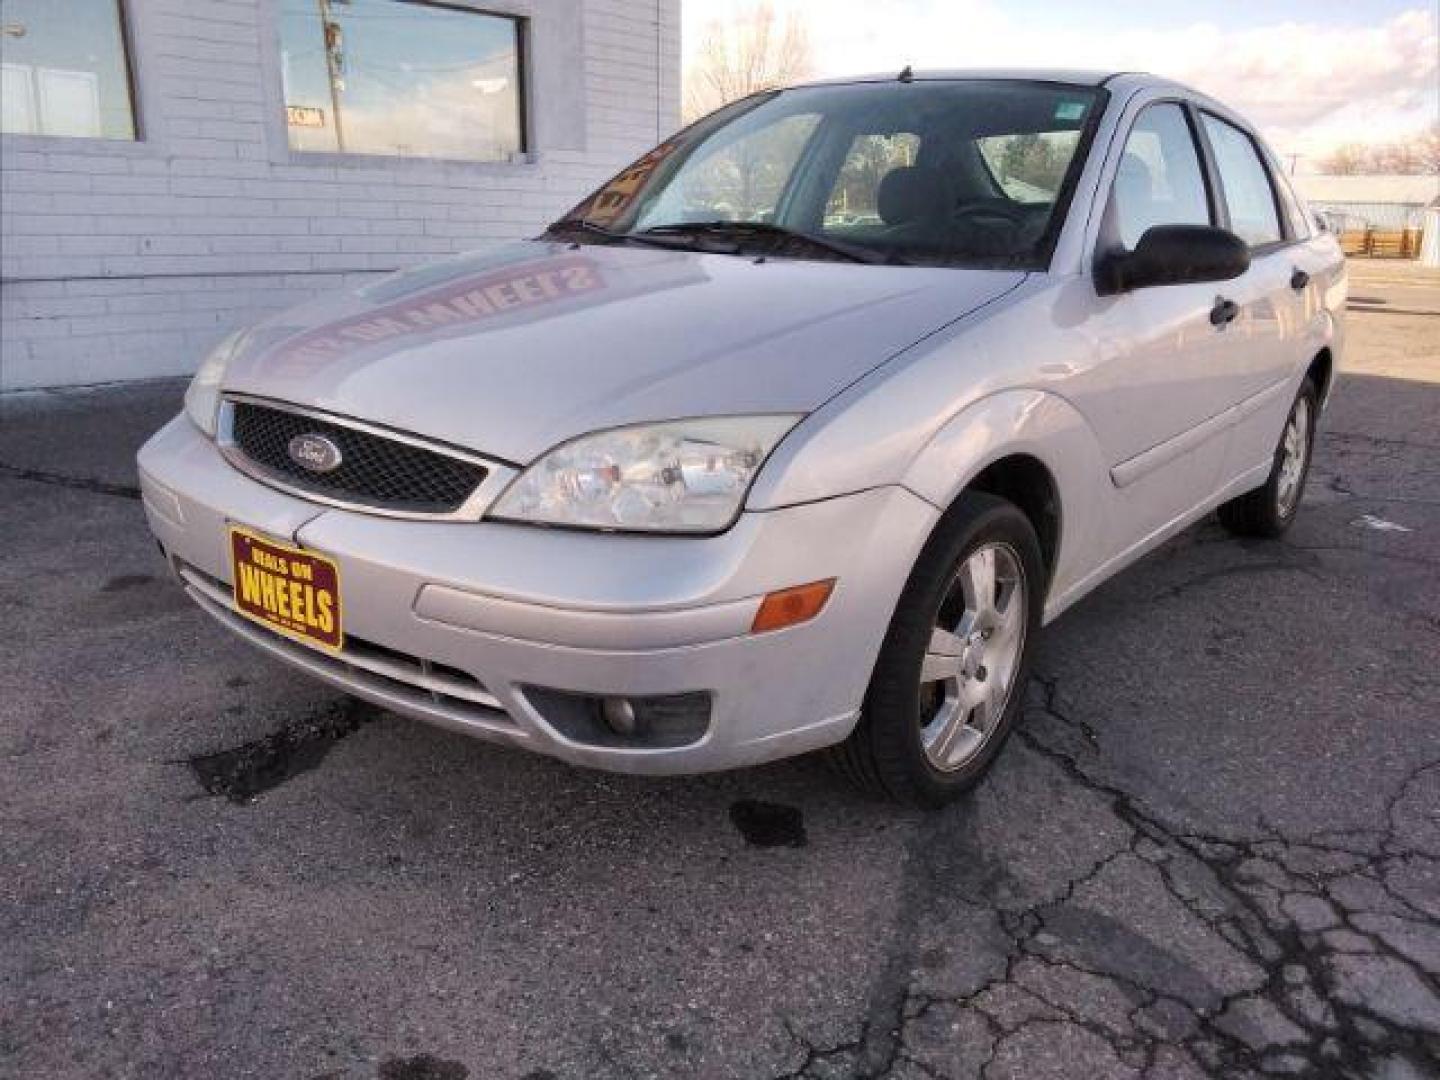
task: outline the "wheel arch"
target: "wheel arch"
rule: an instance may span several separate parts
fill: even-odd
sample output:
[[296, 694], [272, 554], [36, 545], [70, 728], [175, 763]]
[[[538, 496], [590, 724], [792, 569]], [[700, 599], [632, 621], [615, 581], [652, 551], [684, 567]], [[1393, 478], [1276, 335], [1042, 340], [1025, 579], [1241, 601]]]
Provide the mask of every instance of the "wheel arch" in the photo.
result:
[[1328, 401], [1334, 379], [1334, 356], [1331, 347], [1327, 345], [1319, 350], [1311, 360], [1307, 369], [1307, 375], [1315, 384], [1322, 409]]
[[992, 462], [975, 475], [961, 492], [981, 491], [1006, 500], [1022, 511], [1030, 522], [1038, 537], [1048, 579], [1054, 573], [1062, 531], [1062, 506], [1058, 484], [1051, 470], [1043, 461], [1029, 453], [1011, 453]]
[[1057, 394], [1033, 389], [1005, 391], [975, 402], [950, 419], [918, 453], [904, 476], [904, 485], [947, 512], [965, 492], [978, 489], [1013, 502], [1034, 524], [1048, 566], [1047, 596], [1061, 595], [1096, 557], [1100, 546], [1103, 508], [1108, 500], [1083, 496], [1112, 486], [1099, 444], [1091, 428], [1075, 407]]

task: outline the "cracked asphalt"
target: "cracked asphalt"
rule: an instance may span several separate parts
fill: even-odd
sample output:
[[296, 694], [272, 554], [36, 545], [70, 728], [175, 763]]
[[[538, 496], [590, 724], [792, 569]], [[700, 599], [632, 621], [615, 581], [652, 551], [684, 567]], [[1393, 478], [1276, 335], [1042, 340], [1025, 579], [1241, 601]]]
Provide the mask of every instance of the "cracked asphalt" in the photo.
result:
[[698, 779], [650, 780], [594, 774], [413, 724], [341, 699], [231, 640], [168, 582], [134, 496], [133, 449], [179, 406], [178, 383], [0, 397], [0, 1076], [455, 1080], [662, 1077], [808, 1078], [1334, 1076], [1398, 1080], [1440, 1073], [1440, 279], [1377, 264], [1357, 267], [1351, 351], [1322, 430], [1304, 510], [1284, 542], [1238, 542], [1204, 523], [1101, 589], [1046, 631], [1023, 725], [989, 780], [961, 805], [927, 816], [860, 800], [811, 760]]

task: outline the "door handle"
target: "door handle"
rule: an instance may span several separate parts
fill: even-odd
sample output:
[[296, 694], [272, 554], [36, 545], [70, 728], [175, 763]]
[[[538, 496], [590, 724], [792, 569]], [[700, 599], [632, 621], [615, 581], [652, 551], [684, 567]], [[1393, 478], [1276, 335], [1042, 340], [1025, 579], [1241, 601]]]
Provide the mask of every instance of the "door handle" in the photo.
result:
[[1293, 290], [1298, 292], [1304, 290], [1310, 282], [1310, 275], [1306, 272], [1298, 268], [1295, 268], [1290, 279], [1290, 286]]
[[1219, 329], [1223, 327], [1236, 319], [1239, 313], [1239, 307], [1234, 301], [1221, 297], [1217, 297], [1215, 304], [1210, 313], [1210, 322]]

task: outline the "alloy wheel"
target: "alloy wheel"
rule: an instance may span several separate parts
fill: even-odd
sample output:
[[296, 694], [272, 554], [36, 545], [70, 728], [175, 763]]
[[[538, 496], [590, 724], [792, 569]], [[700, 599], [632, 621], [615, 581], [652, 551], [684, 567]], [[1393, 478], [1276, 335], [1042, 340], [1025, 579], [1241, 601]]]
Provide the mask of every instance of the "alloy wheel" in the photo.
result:
[[1310, 451], [1311, 410], [1309, 400], [1302, 395], [1297, 400], [1289, 418], [1282, 439], [1282, 458], [1276, 486], [1278, 509], [1282, 517], [1288, 517], [1294, 510], [1298, 502]]
[[920, 738], [928, 762], [939, 771], [950, 772], [962, 767], [980, 752], [1000, 723], [1012, 693], [1024, 647], [1028, 601], [1025, 577], [1019, 555], [1006, 543], [990, 543], [976, 549], [960, 563], [941, 604], [922, 665], [920, 677]]

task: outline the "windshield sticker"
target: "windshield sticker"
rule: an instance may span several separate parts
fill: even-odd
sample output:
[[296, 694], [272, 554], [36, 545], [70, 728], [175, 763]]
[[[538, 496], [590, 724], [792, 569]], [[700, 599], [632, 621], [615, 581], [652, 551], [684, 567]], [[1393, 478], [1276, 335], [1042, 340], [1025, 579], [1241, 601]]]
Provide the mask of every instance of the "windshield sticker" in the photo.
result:
[[1087, 103], [1074, 101], [1061, 102], [1056, 106], [1054, 116], [1057, 121], [1077, 121], [1082, 119], [1086, 113]]
[[609, 226], [625, 213], [653, 173], [683, 142], [678, 136], [668, 140], [645, 155], [613, 178], [574, 212], [567, 216], [567, 220], [579, 219], [603, 226]]

